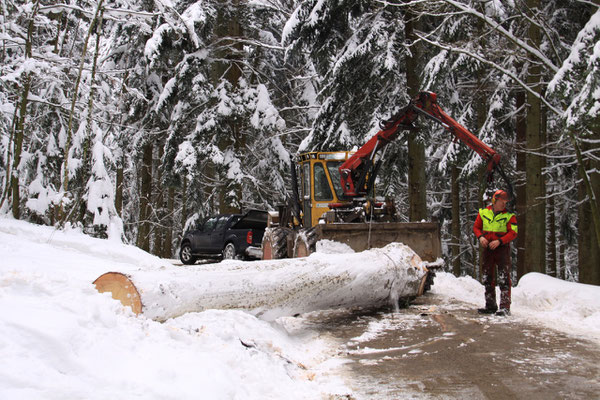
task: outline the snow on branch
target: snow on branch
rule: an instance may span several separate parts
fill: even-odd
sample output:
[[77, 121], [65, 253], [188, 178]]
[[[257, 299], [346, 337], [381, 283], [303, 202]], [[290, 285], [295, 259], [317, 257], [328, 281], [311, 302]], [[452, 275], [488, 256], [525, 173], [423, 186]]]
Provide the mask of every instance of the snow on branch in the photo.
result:
[[468, 14], [472, 15], [477, 18], [480, 19], [492, 28], [507, 38], [507, 39], [536, 57], [541, 62], [552, 71], [557, 72], [559, 68], [540, 51], [514, 35], [499, 24], [485, 15], [455, 0], [443, 0], [444, 2], [453, 6]]
[[541, 95], [533, 90], [514, 73], [498, 64], [483, 57], [475, 53], [463, 49], [442, 44], [438, 42], [430, 40], [425, 36], [415, 32], [415, 35], [420, 39], [443, 50], [466, 55], [476, 60], [497, 70], [510, 77], [520, 86], [525, 90], [541, 100], [548, 108], [550, 110], [558, 115], [562, 115], [563, 111], [557, 108], [550, 103]]

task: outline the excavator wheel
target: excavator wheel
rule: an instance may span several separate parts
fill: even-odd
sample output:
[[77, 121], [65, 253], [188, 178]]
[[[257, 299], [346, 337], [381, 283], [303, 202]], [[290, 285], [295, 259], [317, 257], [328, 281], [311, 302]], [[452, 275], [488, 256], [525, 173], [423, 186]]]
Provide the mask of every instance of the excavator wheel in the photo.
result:
[[264, 234], [262, 244], [263, 255], [262, 259], [264, 260], [288, 258], [288, 254], [287, 237], [290, 233], [289, 228], [277, 227], [267, 228]]
[[316, 244], [318, 240], [318, 236], [316, 231], [314, 227], [310, 228], [301, 230], [296, 237], [294, 245], [294, 257], [306, 257], [316, 251]]

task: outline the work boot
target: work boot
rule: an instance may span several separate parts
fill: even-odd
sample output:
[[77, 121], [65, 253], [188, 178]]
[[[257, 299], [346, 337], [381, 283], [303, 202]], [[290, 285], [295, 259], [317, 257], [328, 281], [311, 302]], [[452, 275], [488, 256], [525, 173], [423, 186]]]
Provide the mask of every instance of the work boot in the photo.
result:
[[502, 308], [496, 312], [496, 315], [499, 316], [509, 316], [510, 314], [510, 310], [505, 308]]
[[478, 313], [483, 314], [493, 314], [497, 312], [497, 307], [489, 307], [491, 308], [485, 307], [487, 308], [480, 308], [478, 309]]

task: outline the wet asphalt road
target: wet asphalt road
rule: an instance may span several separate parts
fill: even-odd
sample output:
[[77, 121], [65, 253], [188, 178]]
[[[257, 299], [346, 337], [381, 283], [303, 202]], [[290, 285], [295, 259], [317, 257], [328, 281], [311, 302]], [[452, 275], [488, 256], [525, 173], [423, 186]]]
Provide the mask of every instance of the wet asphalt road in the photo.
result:
[[427, 293], [414, 301], [409, 307], [398, 310], [347, 312], [316, 314], [306, 321], [310, 328], [335, 339], [339, 344], [338, 357], [349, 360], [339, 372], [353, 392], [353, 399], [600, 399], [600, 345], [529, 323], [517, 317], [480, 316], [470, 304], [444, 304], [441, 298]]

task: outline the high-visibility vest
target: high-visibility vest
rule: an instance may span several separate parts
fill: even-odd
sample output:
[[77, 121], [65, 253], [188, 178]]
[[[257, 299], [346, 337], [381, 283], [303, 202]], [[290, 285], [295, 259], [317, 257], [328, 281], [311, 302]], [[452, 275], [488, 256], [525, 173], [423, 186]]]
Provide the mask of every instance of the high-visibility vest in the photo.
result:
[[[481, 217], [483, 224], [483, 231], [485, 232], [506, 233], [508, 224], [511, 219], [515, 214], [509, 212], [499, 213], [495, 215], [494, 214], [493, 210], [486, 208], [478, 210]], [[518, 233], [518, 229], [516, 224], [511, 224], [511, 229], [516, 233]]]

